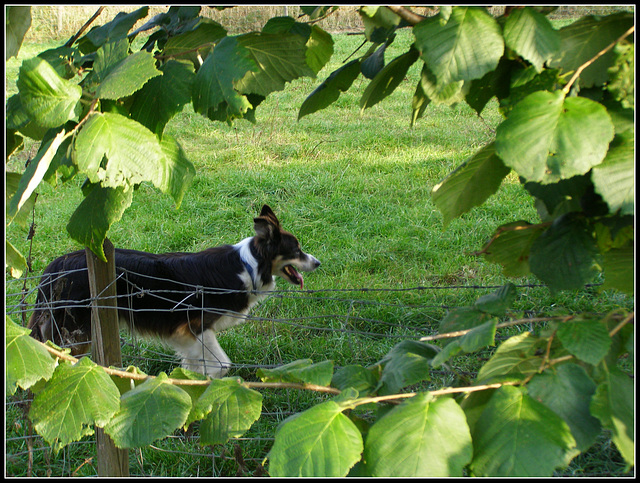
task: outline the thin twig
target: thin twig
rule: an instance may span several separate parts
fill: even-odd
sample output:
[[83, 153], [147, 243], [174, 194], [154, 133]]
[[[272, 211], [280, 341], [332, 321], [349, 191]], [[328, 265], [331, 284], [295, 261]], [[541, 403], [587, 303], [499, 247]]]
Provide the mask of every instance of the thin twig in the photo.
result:
[[403, 19], [408, 23], [413, 26], [419, 23], [427, 17], [424, 17], [415, 13], [406, 7], [393, 5], [389, 5], [385, 7], [387, 8]]
[[94, 14], [80, 29], [75, 35], [70, 38], [65, 45], [65, 47], [71, 47], [78, 39], [90, 25], [102, 12], [106, 8], [102, 5]]
[[621, 36], [616, 40], [599, 52], [592, 58], [580, 66], [576, 71], [565, 87], [563, 88], [563, 92], [566, 96], [568, 94], [573, 84], [581, 74], [582, 72], [599, 58], [610, 50], [614, 48], [617, 43], [621, 42], [625, 38], [634, 32], [636, 26], [632, 26]]

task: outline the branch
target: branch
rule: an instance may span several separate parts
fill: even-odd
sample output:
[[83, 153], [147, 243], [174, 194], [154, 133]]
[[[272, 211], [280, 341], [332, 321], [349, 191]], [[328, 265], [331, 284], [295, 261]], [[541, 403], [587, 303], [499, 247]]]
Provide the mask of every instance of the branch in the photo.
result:
[[74, 36], [70, 38], [65, 45], [65, 47], [71, 47], [78, 39], [95, 19], [101, 14], [105, 7], [101, 6], [94, 14], [80, 29]]
[[568, 94], [573, 84], [585, 69], [595, 62], [596, 60], [615, 47], [615, 45], [623, 40], [634, 32], [636, 26], [632, 26], [620, 37], [594, 56], [594, 57], [583, 64], [578, 68], [568, 83], [563, 89], [563, 93], [566, 95]]
[[403, 19], [411, 25], [416, 25], [427, 17], [422, 16], [415, 13], [409, 9], [405, 7], [393, 5], [390, 6], [388, 5], [385, 7], [387, 8]]

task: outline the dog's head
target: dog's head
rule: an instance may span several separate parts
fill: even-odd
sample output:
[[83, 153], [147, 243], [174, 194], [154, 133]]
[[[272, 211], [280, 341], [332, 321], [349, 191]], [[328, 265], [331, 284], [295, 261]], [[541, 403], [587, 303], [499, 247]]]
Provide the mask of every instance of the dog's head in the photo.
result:
[[298, 285], [303, 288], [303, 278], [299, 271], [310, 272], [318, 268], [321, 262], [311, 255], [303, 252], [297, 239], [294, 235], [282, 229], [276, 216], [268, 205], [264, 205], [259, 216], [253, 220], [256, 234], [255, 241], [255, 246], [266, 262], [271, 264], [271, 274], [281, 277], [293, 284]]

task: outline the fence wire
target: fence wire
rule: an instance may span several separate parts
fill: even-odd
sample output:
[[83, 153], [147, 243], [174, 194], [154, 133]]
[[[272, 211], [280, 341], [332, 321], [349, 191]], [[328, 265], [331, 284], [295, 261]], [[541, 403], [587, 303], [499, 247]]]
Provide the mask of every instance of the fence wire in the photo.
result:
[[[116, 295], [126, 314], [136, 312], [122, 299], [139, 296], [154, 297], [160, 302], [171, 302], [173, 312], [184, 311], [229, 315], [245, 319], [246, 324], [225, 330], [220, 335], [221, 345], [228, 338], [238, 350], [224, 350], [237, 359], [230, 374], [238, 374], [247, 380], [255, 379], [257, 369], [269, 368], [303, 358], [319, 360], [336, 359], [344, 352], [346, 357], [334, 361], [336, 368], [349, 363], [367, 365], [374, 363], [401, 339], [415, 339], [436, 333], [439, 322], [447, 311], [453, 307], [467, 305], [482, 294], [495, 290], [498, 286], [463, 285], [449, 286], [421, 286], [405, 288], [360, 288], [296, 290], [274, 290], [247, 315], [202, 306], [203, 295], [217, 295], [236, 292], [181, 283], [179, 290], [152, 291], [128, 282], [128, 276], [137, 274], [119, 268], [117, 279], [126, 281], [127, 291]], [[247, 434], [224, 445], [205, 447], [198, 445], [197, 425], [149, 446], [130, 451], [130, 467], [133, 476], [156, 476], [168, 465], [181, 467], [181, 476], [258, 476], [267, 474], [262, 465], [273, 440], [272, 436], [278, 423], [314, 403], [322, 396], [286, 391], [284, 395], [274, 396], [265, 393], [262, 417]], [[87, 476], [96, 474], [95, 443], [90, 438], [69, 445], [57, 454], [34, 432], [26, 415], [30, 404], [30, 392], [21, 391], [6, 400], [6, 474], [14, 476]], [[122, 335], [123, 365], [144, 366], [143, 371], [152, 374], [162, 371], [168, 373], [180, 363], [168, 349], [152, 344], [143, 344], [138, 338]], [[36, 290], [41, 277], [27, 277], [18, 281], [6, 280], [6, 314], [15, 321], [24, 325], [35, 308]], [[94, 300], [47, 300], [46, 305], [57, 308], [99, 305], [107, 298], [100, 295]], [[452, 383], [455, 375], [444, 370], [432, 372], [440, 378], [438, 384]], [[51, 274], [53, 280], [63, 277], [65, 273]], [[252, 349], [243, 349], [242, 344], [251, 345]], [[535, 289], [541, 285], [527, 285]], [[160, 319], [163, 311], [157, 310]], [[178, 459], [179, 464], [169, 462]]]

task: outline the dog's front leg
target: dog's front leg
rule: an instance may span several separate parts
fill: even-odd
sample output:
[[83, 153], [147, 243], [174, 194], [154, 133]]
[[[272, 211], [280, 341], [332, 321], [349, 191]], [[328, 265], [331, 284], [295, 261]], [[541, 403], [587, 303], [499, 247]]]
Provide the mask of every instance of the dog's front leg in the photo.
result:
[[227, 373], [231, 365], [231, 361], [218, 342], [215, 333], [211, 330], [206, 330], [194, 339], [184, 340], [173, 344], [174, 348], [182, 359], [182, 368], [200, 373], [215, 378], [221, 378]]

